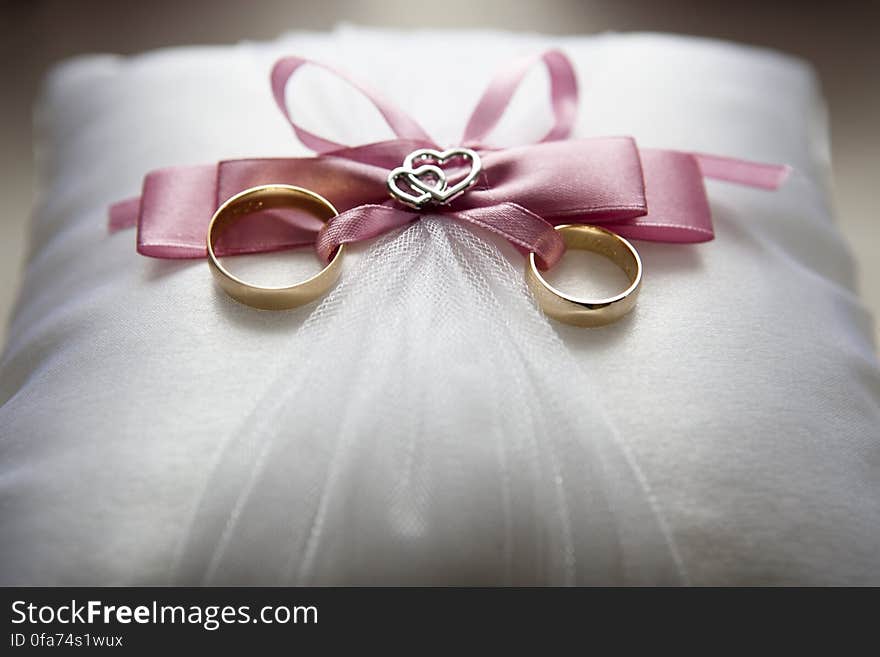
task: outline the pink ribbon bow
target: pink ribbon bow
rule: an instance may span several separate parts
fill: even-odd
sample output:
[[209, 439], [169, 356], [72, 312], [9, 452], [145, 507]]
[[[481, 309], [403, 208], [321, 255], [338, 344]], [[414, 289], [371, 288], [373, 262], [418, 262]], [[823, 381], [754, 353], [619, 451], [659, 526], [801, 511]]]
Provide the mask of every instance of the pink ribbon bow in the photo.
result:
[[[461, 145], [479, 152], [483, 167], [475, 185], [448, 205], [433, 207], [427, 212], [451, 217], [499, 234], [524, 252], [535, 252], [543, 268], [555, 265], [565, 248], [553, 226], [562, 223], [597, 223], [627, 238], [686, 243], [709, 241], [714, 235], [703, 179], [709, 177], [767, 189], [778, 189], [788, 173], [788, 167], [671, 150], [639, 149], [631, 137], [568, 139], [576, 116], [578, 93], [574, 70], [567, 56], [557, 50], [516, 61], [489, 84], [466, 126]], [[334, 69], [299, 57], [288, 57], [276, 62], [270, 79], [275, 100], [301, 142], [316, 152], [318, 157], [241, 159], [200, 166], [173, 167], [154, 171], [146, 175], [141, 196], [110, 207], [110, 232], [137, 224], [137, 251], [144, 255], [162, 258], [206, 258], [205, 234], [213, 213], [224, 200], [238, 192], [260, 184], [283, 183], [306, 187], [329, 199], [341, 213], [326, 224], [302, 214], [284, 222], [240, 221], [227, 230], [217, 248], [218, 255], [260, 252], [313, 244], [325, 263], [340, 244], [372, 238], [415, 220], [426, 211], [409, 209], [388, 196], [385, 177], [416, 148], [439, 148], [416, 122], [398, 108]], [[317, 65], [347, 80], [375, 105], [397, 138], [352, 148], [336, 143], [305, 130], [292, 119], [285, 101], [285, 88], [292, 75], [305, 64]], [[553, 126], [538, 143], [507, 149], [492, 149], [483, 142], [499, 121], [528, 69], [540, 61], [549, 72]]]

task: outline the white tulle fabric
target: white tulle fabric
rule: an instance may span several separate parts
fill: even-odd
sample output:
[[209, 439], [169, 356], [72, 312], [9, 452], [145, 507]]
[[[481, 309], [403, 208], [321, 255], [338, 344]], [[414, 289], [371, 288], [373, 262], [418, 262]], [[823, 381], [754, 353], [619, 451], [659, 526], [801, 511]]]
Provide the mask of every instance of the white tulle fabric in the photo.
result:
[[[715, 42], [654, 34], [559, 38], [486, 32], [389, 32], [346, 27], [326, 34], [291, 34], [269, 43], [167, 50], [131, 58], [96, 56], [69, 62], [52, 73], [37, 118], [42, 188], [33, 223], [31, 255], [0, 369], [0, 584], [214, 584], [508, 583], [880, 584], [880, 372], [871, 342], [871, 320], [854, 291], [853, 265], [827, 207], [827, 131], [815, 78], [803, 63], [777, 54]], [[107, 205], [138, 192], [144, 173], [158, 167], [242, 157], [307, 156], [272, 103], [267, 74], [278, 56], [297, 53], [345, 69], [417, 118], [441, 145], [453, 145], [491, 75], [511, 58], [561, 47], [575, 62], [582, 98], [575, 136], [633, 134], [641, 144], [787, 163], [795, 172], [777, 193], [708, 182], [717, 239], [704, 245], [637, 244], [645, 266], [644, 288], [634, 313], [612, 326], [588, 331], [549, 322], [538, 312], [522, 282], [523, 257], [493, 237], [432, 217], [346, 254], [342, 283], [320, 304], [280, 313], [260, 312], [233, 302], [212, 283], [206, 263], [158, 261], [136, 255], [133, 232], [106, 234]], [[322, 135], [355, 144], [388, 137], [375, 111], [343, 85], [305, 70], [289, 90], [299, 121]], [[544, 76], [529, 77], [494, 136], [497, 144], [519, 144], [542, 136], [549, 122]], [[307, 255], [229, 259], [239, 272], [298, 279]], [[443, 52], [444, 75], [423, 77], [419, 52]], [[562, 265], [557, 283], [576, 292], [584, 271]]]
[[293, 335], [280, 356], [280, 374], [221, 449], [184, 543], [176, 578], [203, 583], [364, 583], [601, 584], [647, 582], [679, 583], [677, 558], [648, 491], [627, 450], [601, 412], [583, 412], [595, 407], [590, 384], [527, 294], [522, 275], [497, 248], [468, 229], [447, 220], [427, 218], [374, 246]]

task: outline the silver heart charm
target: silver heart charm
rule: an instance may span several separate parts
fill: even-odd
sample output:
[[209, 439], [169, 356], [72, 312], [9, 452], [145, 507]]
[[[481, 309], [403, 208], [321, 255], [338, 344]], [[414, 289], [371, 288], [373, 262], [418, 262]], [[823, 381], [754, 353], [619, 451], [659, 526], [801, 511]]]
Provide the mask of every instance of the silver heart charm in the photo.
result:
[[[387, 179], [387, 186], [392, 196], [413, 208], [420, 208], [429, 202], [432, 198], [431, 190], [446, 188], [447, 182], [445, 174], [439, 167], [431, 165], [423, 165], [414, 169], [408, 166], [398, 167], [392, 170]], [[431, 185], [423, 182], [425, 178], [433, 178], [435, 182]], [[400, 186], [399, 181], [401, 177], [409, 189]]]
[[[475, 151], [465, 148], [455, 148], [442, 151], [426, 148], [414, 151], [405, 158], [403, 165], [392, 170], [387, 179], [388, 187], [393, 197], [410, 206], [419, 209], [430, 203], [447, 204], [464, 192], [475, 183], [481, 171], [481, 159]], [[444, 164], [455, 159], [464, 159], [470, 162], [470, 170], [460, 181], [450, 186], [446, 175], [440, 167]], [[396, 181], [404, 175], [412, 192], [402, 189]], [[425, 160], [432, 163], [414, 167], [417, 163]], [[425, 181], [430, 173], [434, 183]]]

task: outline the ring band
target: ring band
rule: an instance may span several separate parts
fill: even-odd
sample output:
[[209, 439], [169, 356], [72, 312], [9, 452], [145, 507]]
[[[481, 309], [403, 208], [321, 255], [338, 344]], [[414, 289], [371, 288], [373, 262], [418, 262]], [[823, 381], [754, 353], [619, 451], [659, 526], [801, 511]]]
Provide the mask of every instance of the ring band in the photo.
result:
[[567, 248], [591, 251], [607, 257], [626, 273], [630, 281], [630, 286], [622, 292], [612, 297], [597, 299], [580, 298], [563, 293], [549, 284], [543, 277], [537, 266], [535, 254], [530, 252], [526, 270], [526, 277], [528, 285], [545, 314], [558, 321], [578, 326], [593, 327], [611, 323], [621, 318], [634, 307], [642, 278], [642, 265], [639, 255], [631, 243], [614, 233], [599, 227], [579, 224], [557, 226]]
[[309, 190], [291, 185], [273, 184], [250, 188], [231, 197], [220, 206], [212, 218], [207, 233], [207, 248], [210, 268], [221, 288], [234, 299], [249, 306], [261, 309], [280, 310], [301, 306], [325, 294], [337, 281], [341, 271], [341, 260], [344, 247], [340, 245], [330, 262], [319, 272], [310, 278], [290, 286], [266, 287], [250, 284], [240, 279], [223, 267], [216, 255], [214, 249], [217, 239], [223, 228], [245, 215], [268, 209], [279, 208], [295, 208], [305, 210], [326, 222], [339, 214], [327, 199]]

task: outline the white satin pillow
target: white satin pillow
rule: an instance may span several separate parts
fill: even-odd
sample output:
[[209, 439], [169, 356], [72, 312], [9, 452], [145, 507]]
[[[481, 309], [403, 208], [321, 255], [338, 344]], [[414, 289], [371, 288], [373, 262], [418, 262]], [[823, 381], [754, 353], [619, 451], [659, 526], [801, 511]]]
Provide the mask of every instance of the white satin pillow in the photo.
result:
[[[557, 38], [497, 33], [404, 33], [344, 28], [328, 34], [291, 34], [271, 43], [167, 50], [130, 58], [99, 56], [76, 59], [53, 71], [38, 116], [43, 191], [33, 225], [33, 248], [0, 371], [0, 580], [3, 584], [248, 583], [521, 583], [880, 584], [880, 371], [871, 343], [871, 320], [854, 292], [852, 262], [829, 212], [827, 128], [814, 76], [803, 63], [774, 53], [703, 40], [652, 34]], [[271, 102], [266, 74], [277, 56], [299, 53], [337, 66], [370, 83], [414, 116], [442, 143], [454, 143], [488, 78], [509, 57], [559, 46], [575, 60], [582, 92], [577, 135], [633, 134], [643, 146], [685, 149], [790, 164], [796, 170], [783, 190], [769, 192], [708, 182], [718, 238], [701, 246], [638, 243], [646, 267], [645, 289], [633, 316], [604, 329], [584, 330], [548, 323], [535, 309], [520, 281], [521, 259], [506, 246], [431, 219], [385, 240], [353, 263], [338, 291], [320, 306], [274, 315], [240, 307], [213, 289], [205, 263], [152, 261], [135, 254], [133, 233], [105, 234], [106, 205], [137, 193], [143, 174], [155, 167], [240, 157], [304, 154]], [[372, 111], [326, 80], [315, 80], [293, 99], [310, 125], [351, 144], [381, 138]], [[541, 76], [533, 77], [499, 130], [500, 140], [516, 144], [540, 135], [546, 120]], [[444, 50], [444, 73], [426, 77], [414, 52], [434, 47]]]

